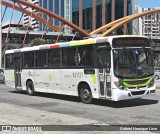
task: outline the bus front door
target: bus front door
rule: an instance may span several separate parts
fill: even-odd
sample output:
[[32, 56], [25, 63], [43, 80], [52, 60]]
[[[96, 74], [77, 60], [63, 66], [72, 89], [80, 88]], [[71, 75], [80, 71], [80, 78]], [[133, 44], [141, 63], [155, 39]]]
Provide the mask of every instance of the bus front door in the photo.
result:
[[21, 53], [15, 53], [14, 56], [14, 67], [15, 81], [15, 89], [20, 90], [22, 88], [21, 81]]
[[102, 50], [98, 50], [98, 64], [99, 76], [100, 92], [100, 97], [107, 98], [111, 97], [111, 80], [110, 71], [111, 61], [110, 50], [108, 49], [100, 49]]

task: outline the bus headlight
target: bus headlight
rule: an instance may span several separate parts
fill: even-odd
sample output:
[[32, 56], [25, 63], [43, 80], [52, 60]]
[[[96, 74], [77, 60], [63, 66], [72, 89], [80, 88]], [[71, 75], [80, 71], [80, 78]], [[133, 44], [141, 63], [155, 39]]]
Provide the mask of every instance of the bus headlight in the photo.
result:
[[148, 86], [148, 88], [155, 86], [154, 85], [154, 79], [152, 79], [152, 80]]
[[118, 81], [113, 83], [117, 86], [116, 87], [122, 90], [126, 89], [125, 88], [125, 86], [124, 86], [120, 83]]

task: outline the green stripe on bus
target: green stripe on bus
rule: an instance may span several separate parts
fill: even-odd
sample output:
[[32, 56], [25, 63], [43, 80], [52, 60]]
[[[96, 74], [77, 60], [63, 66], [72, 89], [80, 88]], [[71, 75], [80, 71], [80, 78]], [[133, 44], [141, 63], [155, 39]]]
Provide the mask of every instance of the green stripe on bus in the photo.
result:
[[48, 78], [50, 82], [52, 81], [52, 77], [50, 73], [48, 77]]
[[14, 74], [11, 75], [11, 80], [14, 81]]
[[93, 79], [94, 84], [96, 84], [96, 75], [95, 74], [91, 74], [90, 77], [91, 78]]

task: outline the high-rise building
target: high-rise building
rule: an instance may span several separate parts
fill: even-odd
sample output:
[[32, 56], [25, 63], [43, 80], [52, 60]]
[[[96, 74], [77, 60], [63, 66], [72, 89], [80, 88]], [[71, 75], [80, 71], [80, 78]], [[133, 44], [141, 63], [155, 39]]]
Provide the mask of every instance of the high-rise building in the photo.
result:
[[[61, 16], [80, 27], [89, 32], [94, 30], [110, 22], [131, 14], [135, 13], [135, 4], [136, 0], [27, 0], [33, 3], [35, 3], [42, 7], [51, 11]], [[56, 26], [63, 26], [63, 23], [54, 18], [48, 18], [48, 16], [44, 14], [40, 14], [40, 17], [45, 18], [43, 19], [48, 20]], [[123, 27], [125, 32], [127, 35], [127, 30], [131, 35], [132, 31], [132, 24], [127, 24]], [[38, 30], [42, 31], [45, 27], [45, 24], [39, 23], [36, 26], [38, 25]], [[117, 34], [123, 34], [122, 30], [117, 30]], [[63, 30], [68, 33], [72, 32], [72, 30], [67, 29], [69, 30]], [[25, 24], [27, 24], [27, 15], [25, 19]], [[52, 31], [51, 29], [47, 29], [48, 31]]]
[[[131, 14], [135, 13], [135, 6], [136, 0], [72, 0], [72, 22], [75, 24], [88, 31], [92, 31], [110, 22]], [[131, 24], [128, 24], [128, 30], [131, 35], [132, 32], [132, 28]], [[127, 31], [127, 23], [124, 27], [125, 31]], [[117, 31], [119, 34], [123, 31]]]
[[[138, 24], [137, 29], [140, 35], [154, 37], [159, 37], [160, 35], [160, 14], [153, 14], [151, 15], [147, 15], [142, 17], [138, 19]], [[144, 12], [156, 9], [157, 8], [147, 8], [139, 7], [138, 5], [137, 10], [139, 12]]]
[[[54, 12], [54, 13], [63, 17], [64, 17], [64, 1], [66, 0], [25, 0], [27, 1], [40, 6], [50, 11]], [[45, 28], [45, 24], [42, 24], [42, 23], [35, 20], [35, 19], [24, 14], [24, 25], [28, 25], [32, 27], [35, 30], [37, 30], [41, 31]], [[54, 18], [47, 18], [49, 17], [45, 14], [40, 14], [40, 18], [41, 17], [46, 20], [50, 20], [48, 21], [54, 24], [52, 25], [58, 26], [62, 26], [63, 24], [56, 19]], [[29, 7], [24, 6], [24, 8], [31, 12], [37, 12], [34, 8], [34, 10], [31, 8], [27, 8]], [[51, 29], [47, 29], [47, 30], [52, 31]]]
[[[53, 12], [58, 15], [59, 15], [64, 18], [64, 1], [66, 0], [39, 0], [39, 6], [40, 6], [48, 10]], [[46, 20], [50, 20], [48, 21], [54, 24], [53, 25], [57, 26], [61, 26], [63, 25], [62, 22], [61, 22], [58, 20], [54, 18], [47, 18], [49, 17], [45, 14], [41, 15], [43, 14], [39, 15]], [[39, 26], [39, 30], [41, 31], [45, 28], [45, 24], [40, 23]], [[52, 31], [50, 28], [49, 31]]]
[[[23, 16], [23, 24], [28, 26], [28, 25], [34, 29], [36, 31], [38, 31], [39, 27], [39, 22], [35, 19], [25, 14]], [[32, 3], [36, 5], [39, 5], [39, 0], [25, 0]], [[24, 6], [24, 10], [25, 9], [31, 12], [37, 12], [34, 8], [34, 10], [31, 8], [26, 7], [28, 6]]]

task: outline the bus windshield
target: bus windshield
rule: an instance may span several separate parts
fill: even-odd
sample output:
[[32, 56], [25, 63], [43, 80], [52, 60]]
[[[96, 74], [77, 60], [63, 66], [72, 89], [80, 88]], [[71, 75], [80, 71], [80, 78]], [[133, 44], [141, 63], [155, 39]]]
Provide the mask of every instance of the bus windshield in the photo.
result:
[[121, 49], [115, 49], [113, 50], [114, 58], [114, 70], [115, 76], [123, 78], [133, 78], [149, 76], [153, 74], [153, 60], [152, 53], [151, 49], [143, 48], [125, 48]]

